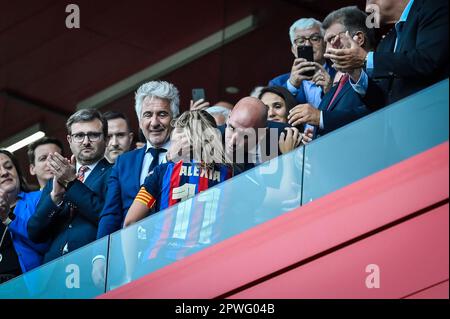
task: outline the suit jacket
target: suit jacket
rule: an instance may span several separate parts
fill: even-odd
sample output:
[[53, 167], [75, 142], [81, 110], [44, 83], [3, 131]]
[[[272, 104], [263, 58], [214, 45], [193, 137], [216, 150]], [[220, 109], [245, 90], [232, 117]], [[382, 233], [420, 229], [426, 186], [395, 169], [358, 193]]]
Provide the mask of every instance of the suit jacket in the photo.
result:
[[22, 192], [17, 195], [19, 199], [14, 210], [15, 218], [8, 226], [15, 249], [21, 266], [22, 272], [28, 271], [41, 265], [43, 257], [49, 247], [49, 243], [34, 243], [28, 238], [27, 225], [29, 218], [35, 213], [36, 207], [41, 196], [41, 190], [27, 193]]
[[[55, 205], [50, 196], [52, 188], [53, 179], [51, 179], [43, 190], [41, 198], [37, 206], [36, 212], [29, 220], [27, 226], [28, 234], [31, 240], [35, 242], [44, 242], [51, 239], [50, 247], [44, 258], [44, 263], [59, 257], [65, 253], [64, 248], [67, 243], [68, 253], [95, 240], [96, 238], [99, 216], [104, 204], [105, 196], [107, 189], [107, 180], [110, 173], [111, 165], [106, 159], [102, 159], [95, 167], [83, 183], [77, 180], [70, 184], [63, 198], [63, 203], [59, 206]], [[71, 207], [73, 207], [73, 216], [71, 219]]]
[[[264, 162], [273, 158], [281, 154], [278, 143], [281, 134], [285, 128], [290, 127], [290, 125], [283, 123], [271, 121], [267, 121], [267, 128], [269, 129], [263, 142], [265, 144], [263, 149], [262, 147], [261, 161]], [[249, 156], [245, 152], [244, 157], [244, 163], [238, 163], [243, 164], [242, 171], [235, 172], [235, 175], [255, 167], [255, 163], [252, 163], [248, 161]], [[223, 144], [225, 142], [225, 134], [226, 124], [218, 127], [222, 135]], [[277, 154], [271, 154], [271, 150], [270, 145], [271, 143], [276, 144], [277, 150]]]
[[121, 229], [127, 212], [140, 189], [140, 178], [144, 156], [146, 151], [146, 147], [123, 153], [118, 157], [112, 169], [108, 182], [108, 191], [106, 195], [105, 205], [100, 215], [100, 220], [97, 234], [97, 238], [101, 238], [114, 232]]
[[394, 28], [381, 40], [374, 55], [374, 67], [373, 72], [369, 79], [369, 85], [364, 100], [368, 107], [377, 109], [394, 102], [448, 77], [449, 73], [448, 55], [449, 51], [448, 28], [448, 1], [414, 0], [407, 19], [403, 26], [400, 40], [397, 45], [397, 53], [393, 52], [396, 39], [396, 32]]
[[319, 108], [322, 112], [324, 129], [318, 129], [317, 134], [319, 135], [323, 135], [362, 117], [370, 113], [370, 111], [366, 106], [361, 96], [352, 89], [351, 84], [347, 81], [328, 109], [328, 106], [334, 95], [339, 85], [335, 85], [323, 98]]

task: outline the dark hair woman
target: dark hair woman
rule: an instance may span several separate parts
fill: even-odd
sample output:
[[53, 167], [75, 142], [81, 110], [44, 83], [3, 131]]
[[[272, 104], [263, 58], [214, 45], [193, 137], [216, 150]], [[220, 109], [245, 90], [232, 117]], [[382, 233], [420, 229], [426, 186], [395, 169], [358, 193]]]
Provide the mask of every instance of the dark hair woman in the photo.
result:
[[4, 282], [36, 267], [41, 264], [43, 255], [48, 248], [48, 244], [37, 244], [33, 242], [28, 238], [27, 229], [27, 222], [30, 216], [34, 213], [41, 194], [40, 191], [31, 192], [25, 180], [16, 158], [9, 152], [5, 150], [0, 150], [0, 255], [0, 283]]
[[258, 98], [268, 107], [268, 116], [267, 120], [279, 122], [286, 123], [288, 122], [287, 117], [289, 113], [290, 109], [297, 105], [297, 103], [294, 97], [286, 88], [278, 86], [272, 86], [268, 87], [264, 87], [261, 91]]

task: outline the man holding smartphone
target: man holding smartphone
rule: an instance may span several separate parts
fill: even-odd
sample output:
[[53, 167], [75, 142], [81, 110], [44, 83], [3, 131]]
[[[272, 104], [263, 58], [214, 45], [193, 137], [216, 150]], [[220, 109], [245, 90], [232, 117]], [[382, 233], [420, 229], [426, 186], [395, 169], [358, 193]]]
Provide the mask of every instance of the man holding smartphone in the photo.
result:
[[[290, 28], [291, 50], [295, 58], [290, 73], [281, 75], [273, 79], [269, 82], [269, 86], [282, 86], [288, 89], [295, 97], [299, 104], [308, 103], [316, 107], [318, 107], [324, 94], [331, 88], [332, 80], [335, 74], [335, 70], [327, 63], [324, 57], [325, 47], [323, 36], [322, 24], [318, 20], [311, 18], [303, 18], [296, 21]], [[313, 55], [312, 53], [313, 61], [308, 61], [306, 56], [299, 53], [308, 51], [307, 46], [312, 47]]]

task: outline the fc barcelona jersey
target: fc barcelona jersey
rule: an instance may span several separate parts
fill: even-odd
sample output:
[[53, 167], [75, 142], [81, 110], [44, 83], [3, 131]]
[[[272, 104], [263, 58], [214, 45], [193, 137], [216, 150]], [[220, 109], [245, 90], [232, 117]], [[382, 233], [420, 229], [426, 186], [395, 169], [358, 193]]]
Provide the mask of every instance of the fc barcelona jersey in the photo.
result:
[[161, 164], [154, 169], [146, 178], [135, 200], [145, 204], [150, 209], [154, 207], [156, 212], [167, 208], [176, 204], [181, 201], [189, 198], [232, 177], [234, 171], [230, 167], [223, 165], [216, 165], [213, 169], [209, 168], [201, 167], [197, 164], [180, 161], [176, 163], [170, 162]]

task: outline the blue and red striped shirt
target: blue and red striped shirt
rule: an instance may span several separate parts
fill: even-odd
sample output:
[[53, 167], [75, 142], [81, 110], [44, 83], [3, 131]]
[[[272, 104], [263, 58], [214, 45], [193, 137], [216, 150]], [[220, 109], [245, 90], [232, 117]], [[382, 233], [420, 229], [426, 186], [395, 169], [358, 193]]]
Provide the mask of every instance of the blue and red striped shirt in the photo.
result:
[[230, 167], [223, 165], [216, 165], [215, 169], [206, 168], [194, 163], [184, 163], [180, 161], [177, 163], [170, 162], [161, 164], [154, 169], [146, 178], [135, 200], [145, 204], [150, 209], [154, 207], [156, 212], [167, 208], [174, 205], [183, 200], [187, 199], [232, 177], [233, 172]]

